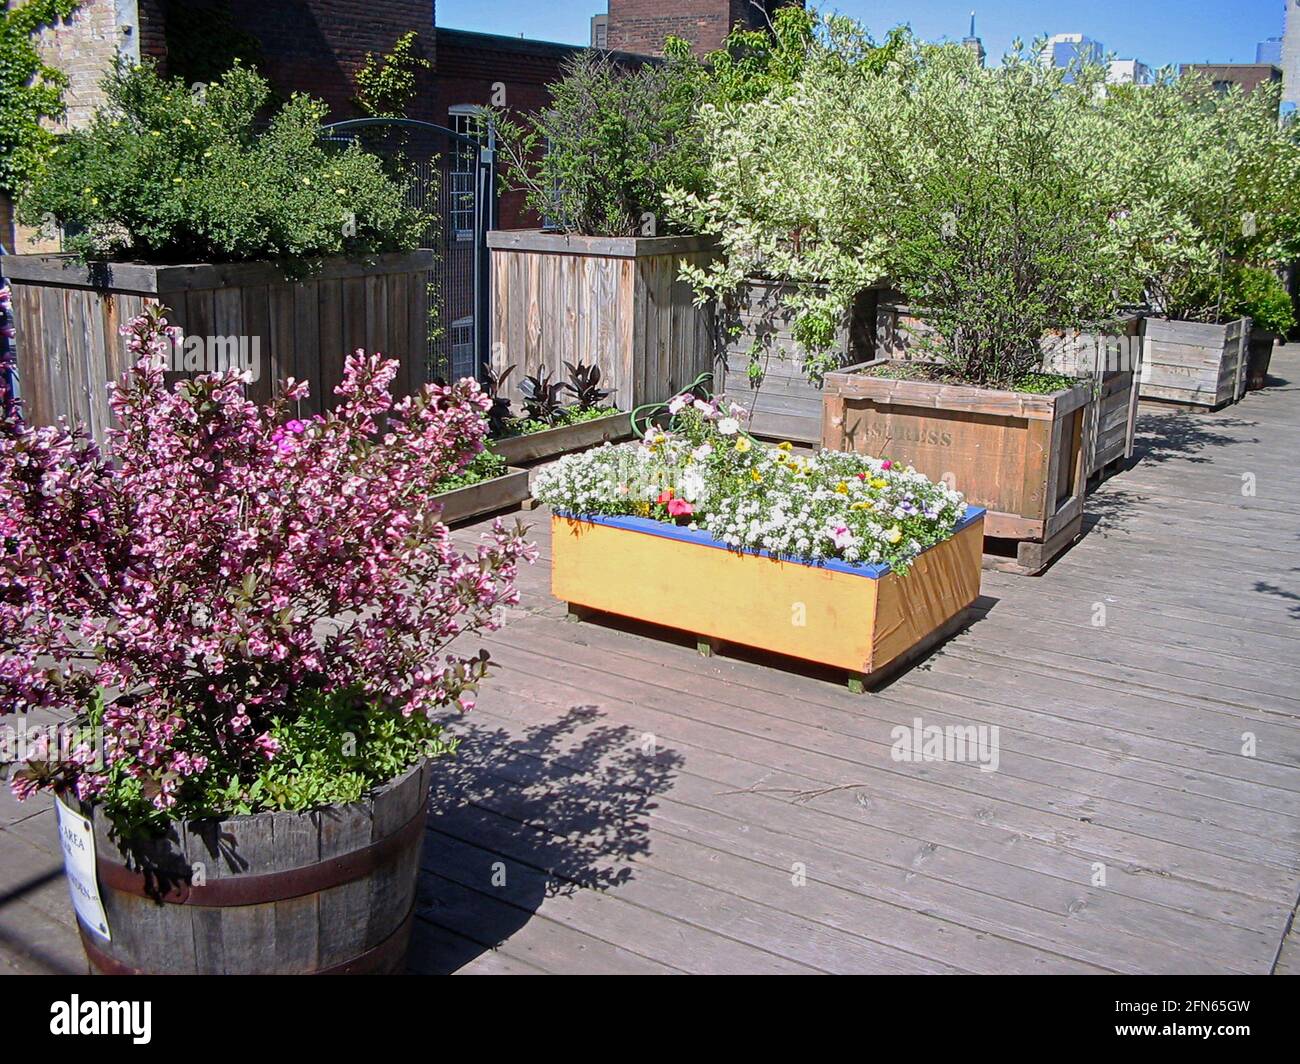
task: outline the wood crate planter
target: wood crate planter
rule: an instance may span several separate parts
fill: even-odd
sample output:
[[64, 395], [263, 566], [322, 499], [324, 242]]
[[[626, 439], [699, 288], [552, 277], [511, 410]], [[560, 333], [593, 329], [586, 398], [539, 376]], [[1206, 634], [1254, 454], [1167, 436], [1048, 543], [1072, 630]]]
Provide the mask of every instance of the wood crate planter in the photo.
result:
[[359, 348], [400, 359], [403, 369], [394, 389], [401, 394], [418, 390], [425, 380], [429, 328], [426, 277], [434, 262], [433, 251], [379, 255], [367, 260], [329, 260], [304, 280], [287, 280], [279, 267], [270, 263], [204, 264], [161, 266], [132, 263], [80, 264], [67, 255], [5, 257], [5, 270], [13, 289], [21, 386], [30, 420], [37, 424], [53, 424], [59, 416], [82, 420], [101, 441], [109, 423], [106, 384], [119, 378], [132, 363], [118, 327], [143, 311], [145, 304], [160, 303], [169, 308], [168, 319], [188, 336], [245, 342], [247, 353], [255, 350], [262, 372], [249, 389], [250, 398], [266, 400], [277, 381], [291, 376], [311, 383], [311, 398], [303, 403], [302, 414], [313, 414], [332, 404], [334, 387], [341, 382], [345, 356]]
[[582, 517], [557, 513], [552, 518], [552, 592], [577, 614], [594, 610], [690, 632], [708, 648], [715, 642], [731, 643], [847, 671], [853, 689], [882, 680], [958, 629], [979, 592], [984, 514], [972, 507], [952, 537], [919, 554], [905, 576], [893, 572], [886, 566], [827, 561], [812, 563], [774, 557], [765, 552], [732, 550], [708, 533], [637, 517]]
[[441, 520], [448, 525], [460, 523], [488, 514], [521, 506], [530, 496], [528, 470], [511, 468], [505, 475], [454, 489], [434, 496], [443, 506]]
[[1274, 348], [1279, 339], [1277, 334], [1253, 327], [1250, 336], [1247, 371], [1246, 372], [1246, 389], [1251, 391], [1263, 389], [1267, 386], [1269, 368]]
[[1085, 473], [1088, 478], [1115, 467], [1133, 454], [1142, 350], [1143, 318], [1136, 314], [1123, 316], [1112, 332], [1073, 332], [1051, 337], [1044, 342], [1044, 369], [1089, 381], [1090, 391], [1084, 434]]
[[[1084, 438], [1086, 476], [1091, 477], [1131, 456], [1136, 426], [1139, 370], [1142, 358], [1143, 318], [1137, 313], [1121, 315], [1113, 331], [1060, 333], [1043, 339], [1043, 370], [1076, 377], [1092, 382]], [[880, 300], [876, 318], [876, 355], [881, 358], [904, 359], [927, 358], [919, 342], [935, 334], [921, 312], [895, 296]]]
[[852, 451], [894, 459], [912, 466], [932, 480], [942, 480], [961, 491], [971, 503], [987, 509], [982, 531], [990, 538], [1019, 541], [1015, 569], [1028, 573], [1041, 571], [1081, 530], [1085, 481], [1083, 439], [1089, 391], [1085, 384], [1043, 395], [872, 376], [860, 371], [887, 365], [890, 360], [880, 359], [826, 376], [822, 445], [830, 450]]
[[403, 970], [411, 927], [432, 768], [427, 762], [413, 767], [364, 800], [305, 813], [271, 813], [174, 823], [166, 836], [123, 851], [113, 835], [111, 821], [92, 805], [73, 809], [91, 821], [99, 892], [107, 922], [107, 938], [77, 921], [84, 948], [92, 967], [105, 974], [387, 974]]
[[1246, 388], [1250, 338], [1252, 321], [1246, 318], [1219, 325], [1153, 318], [1146, 321], [1140, 396], [1144, 399], [1162, 400], [1214, 409], [1240, 399]]
[[[752, 277], [728, 302], [720, 329], [721, 358], [714, 391], [750, 411], [748, 427], [753, 434], [766, 438], [813, 444], [820, 440], [822, 383], [811, 380], [803, 365], [803, 355], [793, 335], [794, 314], [780, 300], [795, 287], [788, 283]], [[877, 292], [871, 288], [860, 295], [847, 322], [839, 331], [831, 350], [841, 367], [858, 363], [874, 356], [874, 325]], [[750, 353], [757, 343], [763, 348], [758, 361], [764, 372], [758, 384], [749, 379]]]
[[602, 417], [522, 435], [491, 440], [487, 446], [512, 466], [541, 461], [608, 442], [615, 442], [629, 438], [632, 434], [631, 418], [629, 413], [617, 412]]
[[559, 371], [565, 362], [599, 365], [604, 383], [615, 390], [611, 400], [620, 409], [631, 410], [642, 404], [663, 401], [690, 385], [699, 374], [713, 370], [714, 322], [710, 306], [696, 307], [690, 285], [679, 276], [681, 261], [703, 266], [713, 257], [713, 241], [702, 237], [594, 237], [527, 230], [489, 232], [492, 297], [492, 364], [496, 372], [516, 363], [511, 395], [517, 399], [519, 379], [544, 367]]

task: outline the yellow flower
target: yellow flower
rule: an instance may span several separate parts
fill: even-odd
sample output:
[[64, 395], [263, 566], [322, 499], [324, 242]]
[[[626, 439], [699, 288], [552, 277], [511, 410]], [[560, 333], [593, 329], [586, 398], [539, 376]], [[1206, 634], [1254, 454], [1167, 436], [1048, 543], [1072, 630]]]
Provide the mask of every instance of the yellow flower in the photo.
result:
[[871, 487], [878, 489], [882, 489], [888, 486], [888, 481], [882, 478], [875, 478], [870, 481]]
[[790, 452], [793, 448], [793, 443], [786, 441], [778, 444], [778, 449], [785, 452]]
[[310, 179], [304, 176], [302, 180], [305, 186], [310, 186]]
[[755, 483], [759, 483], [762, 481], [762, 477], [757, 469], [751, 469], [751, 478]]
[[99, 205], [99, 197], [92, 197], [91, 202], [92, 205], [95, 206]]
[[852, 504], [851, 509], [856, 510], [870, 510], [874, 508], [874, 504], [869, 501], [863, 501]]
[[849, 490], [848, 486], [846, 482], [840, 481], [835, 488], [835, 492], [841, 494], [848, 494]]
[[735, 448], [736, 452], [745, 453], [751, 449], [752, 445], [749, 437], [741, 436], [736, 439]]
[[160, 137], [162, 132], [155, 130], [151, 131], [151, 135], [155, 137]]
[[896, 544], [902, 539], [902, 531], [896, 524], [885, 534], [885, 538], [889, 544]]

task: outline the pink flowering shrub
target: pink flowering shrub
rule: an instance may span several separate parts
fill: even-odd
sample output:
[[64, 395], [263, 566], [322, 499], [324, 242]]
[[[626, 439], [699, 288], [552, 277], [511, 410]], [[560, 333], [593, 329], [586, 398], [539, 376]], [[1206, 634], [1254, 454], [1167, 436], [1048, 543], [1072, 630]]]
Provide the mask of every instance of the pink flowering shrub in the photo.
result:
[[469, 707], [487, 667], [486, 654], [447, 652], [449, 640], [493, 626], [496, 608], [518, 601], [513, 583], [519, 562], [534, 558], [520, 525], [508, 531], [499, 523], [471, 555], [455, 548], [432, 497], [438, 481], [461, 470], [483, 447], [487, 400], [472, 380], [394, 401], [389, 391], [398, 363], [358, 352], [348, 360], [336, 410], [304, 421], [291, 414], [308, 387], [291, 379], [266, 408], [247, 400], [238, 374], [203, 376], [166, 390], [162, 369], [167, 324], [156, 310], [122, 328], [138, 361], [111, 395], [117, 422], [105, 455], [80, 430], [26, 427], [13, 416], [0, 419], [0, 713], [50, 707], [103, 719], [103, 757], [86, 743], [69, 758], [27, 761], [12, 779], [17, 794], [71, 787], [80, 798], [107, 802], [127, 792], [177, 816], [209, 810], [216, 792], [241, 808], [256, 807], [242, 784], [274, 762], [297, 714], [341, 699], [418, 731], [443, 706]]

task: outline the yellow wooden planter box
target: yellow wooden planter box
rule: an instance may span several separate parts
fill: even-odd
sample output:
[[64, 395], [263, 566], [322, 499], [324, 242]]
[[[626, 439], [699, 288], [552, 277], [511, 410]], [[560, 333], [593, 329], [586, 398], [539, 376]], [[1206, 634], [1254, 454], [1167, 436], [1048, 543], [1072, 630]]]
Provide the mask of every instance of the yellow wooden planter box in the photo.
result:
[[959, 628], [980, 587], [984, 510], [972, 506], [952, 537], [920, 554], [907, 575], [894, 574], [888, 566], [853, 564], [832, 560], [810, 564], [730, 549], [709, 534], [642, 518], [552, 516], [552, 592], [573, 607], [595, 610], [691, 632], [699, 638], [741, 645], [849, 671], [851, 686], [858, 688], [866, 676], [876, 681], [915, 658]]

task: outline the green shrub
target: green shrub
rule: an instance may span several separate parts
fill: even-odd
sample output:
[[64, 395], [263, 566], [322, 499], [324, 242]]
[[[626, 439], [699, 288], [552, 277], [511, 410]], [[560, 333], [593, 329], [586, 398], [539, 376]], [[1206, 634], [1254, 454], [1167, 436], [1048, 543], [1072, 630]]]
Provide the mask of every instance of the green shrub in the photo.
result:
[[1257, 268], [1241, 268], [1235, 271], [1231, 286], [1238, 296], [1235, 313], [1252, 318], [1256, 328], [1286, 337], [1295, 327], [1296, 321], [1293, 303], [1289, 293], [1275, 272], [1269, 269]]
[[181, 80], [161, 78], [150, 64], [132, 68], [121, 61], [103, 83], [108, 101], [85, 130], [72, 133], [50, 151], [20, 200], [20, 215], [32, 224], [50, 215], [67, 229], [69, 248], [89, 258], [136, 259], [150, 262], [285, 260], [289, 269], [300, 269], [312, 259], [414, 249], [424, 224], [423, 216], [403, 205], [403, 188], [384, 173], [379, 159], [352, 145], [343, 148], [321, 140], [325, 104], [297, 94], [259, 129], [259, 116], [270, 95], [266, 81], [239, 64], [203, 91], [191, 92]]
[[669, 38], [665, 63], [629, 70], [594, 52], [583, 52], [566, 63], [564, 77], [551, 86], [552, 104], [547, 111], [516, 121], [499, 112], [493, 115], [505, 164], [503, 178], [508, 185], [524, 191], [530, 208], [566, 231], [605, 236], [656, 235], [668, 231], [660, 220], [665, 189], [672, 186], [699, 191], [703, 181], [703, 148], [694, 115], [705, 86], [703, 69], [685, 43]]

